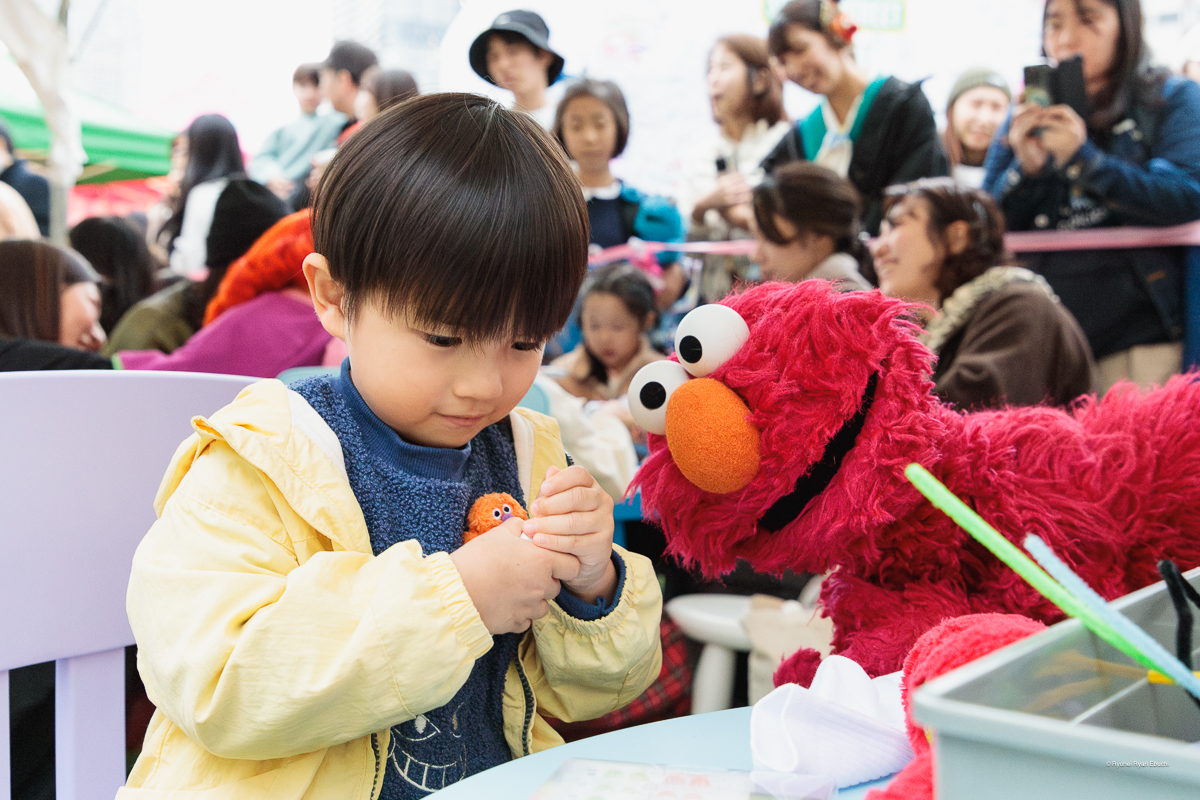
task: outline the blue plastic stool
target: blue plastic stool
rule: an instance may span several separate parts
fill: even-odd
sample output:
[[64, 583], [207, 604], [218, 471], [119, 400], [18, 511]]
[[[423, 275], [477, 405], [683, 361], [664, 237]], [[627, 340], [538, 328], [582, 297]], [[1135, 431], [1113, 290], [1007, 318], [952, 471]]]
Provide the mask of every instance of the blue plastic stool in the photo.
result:
[[614, 543], [624, 547], [626, 543], [625, 526], [626, 521], [642, 521], [640, 491], [632, 497], [615, 504], [614, 509]]

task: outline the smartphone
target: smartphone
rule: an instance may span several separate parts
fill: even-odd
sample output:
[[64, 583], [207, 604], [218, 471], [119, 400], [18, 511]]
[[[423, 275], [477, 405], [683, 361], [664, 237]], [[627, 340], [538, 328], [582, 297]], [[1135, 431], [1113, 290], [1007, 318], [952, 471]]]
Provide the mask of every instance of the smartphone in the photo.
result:
[[1055, 104], [1054, 93], [1054, 68], [1045, 64], [1026, 66], [1024, 72], [1025, 89], [1023, 98], [1024, 102], [1040, 105], [1044, 107]]
[[1086, 119], [1090, 112], [1090, 108], [1083, 77], [1082, 59], [1079, 55], [1059, 63], [1056, 68], [1045, 64], [1026, 66], [1024, 72], [1025, 83], [1024, 102], [1045, 106], [1064, 104], [1070, 106], [1077, 114]]
[[1083, 62], [1079, 55], [1059, 63], [1054, 72], [1054, 99], [1056, 103], [1068, 105], [1082, 118], [1086, 120], [1090, 114], [1090, 105], [1086, 92], [1083, 71]]

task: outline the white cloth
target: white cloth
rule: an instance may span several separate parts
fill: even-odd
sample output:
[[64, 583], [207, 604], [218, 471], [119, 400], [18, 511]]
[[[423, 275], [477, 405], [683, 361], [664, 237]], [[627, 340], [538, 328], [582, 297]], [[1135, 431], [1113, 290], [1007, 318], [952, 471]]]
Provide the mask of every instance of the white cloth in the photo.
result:
[[549, 405], [549, 413], [558, 423], [564, 447], [574, 460], [589, 471], [604, 491], [619, 502], [638, 467], [636, 452], [628, 428], [620, 419], [604, 411], [588, 414], [584, 410], [585, 400], [570, 394], [551, 378], [538, 374], [534, 384], [546, 394]]
[[982, 189], [986, 174], [986, 169], [981, 166], [971, 166], [963, 164], [959, 164], [953, 168], [953, 178], [960, 185], [975, 189]]
[[[791, 128], [791, 123], [785, 119], [772, 125], [763, 118], [745, 129], [740, 140], [733, 140], [718, 130], [714, 136], [693, 149], [685, 160], [684, 177], [678, 192], [677, 205], [684, 219], [690, 221], [693, 208], [698, 200], [708, 194], [715, 188], [718, 175], [715, 163], [718, 157], [725, 159], [726, 169], [741, 173], [750, 185], [757, 185], [762, 179], [761, 163]], [[706, 224], [722, 227], [719, 215], [715, 210], [706, 215]]]
[[176, 239], [170, 257], [170, 269], [180, 275], [187, 275], [206, 268], [207, 262], [207, 239], [212, 223], [216, 203], [228, 183], [227, 177], [197, 184], [189, 193], [186, 201], [180, 233]]
[[853, 143], [849, 137], [857, 119], [864, 95], [860, 94], [853, 102], [844, 122], [840, 123], [828, 99], [822, 95], [820, 106], [826, 128], [826, 132], [814, 161], [818, 165], [828, 168], [843, 178], [847, 176], [853, 155]]
[[622, 182], [618, 180], [605, 187], [582, 187], [582, 191], [585, 201], [589, 201], [594, 198], [600, 200], [613, 200], [620, 196], [622, 189]]
[[870, 679], [858, 664], [841, 656], [830, 656], [823, 660], [809, 690], [792, 683], [781, 686], [758, 702], [751, 711], [751, 747], [755, 770], [830, 776], [841, 789], [890, 775], [902, 769], [914, 757], [905, 732], [905, 718], [900, 689], [901, 672]]

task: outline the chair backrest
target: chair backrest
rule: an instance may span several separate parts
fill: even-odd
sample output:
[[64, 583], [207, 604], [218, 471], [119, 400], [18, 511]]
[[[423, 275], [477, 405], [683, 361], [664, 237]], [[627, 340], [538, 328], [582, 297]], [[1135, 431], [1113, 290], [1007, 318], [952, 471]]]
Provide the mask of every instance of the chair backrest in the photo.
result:
[[323, 375], [335, 375], [339, 373], [340, 367], [312, 366], [306, 366], [304, 367], [296, 367], [285, 370], [277, 375], [277, 379], [290, 386], [299, 381], [311, 377]]
[[[59, 800], [89, 797], [111, 798], [125, 779], [123, 647], [134, 643], [125, 612], [125, 598], [133, 552], [155, 519], [152, 503], [170, 458], [191, 431], [190, 419], [222, 408], [255, 379], [235, 376], [161, 372], [56, 371], [0, 374], [0, 614], [0, 710], [8, 714], [8, 669], [56, 660], [56, 781]], [[10, 790], [8, 724], [0, 724], [0, 800], [7, 800]]]
[[550, 399], [546, 391], [535, 383], [530, 388], [526, 394], [517, 405], [549, 416], [551, 407]]

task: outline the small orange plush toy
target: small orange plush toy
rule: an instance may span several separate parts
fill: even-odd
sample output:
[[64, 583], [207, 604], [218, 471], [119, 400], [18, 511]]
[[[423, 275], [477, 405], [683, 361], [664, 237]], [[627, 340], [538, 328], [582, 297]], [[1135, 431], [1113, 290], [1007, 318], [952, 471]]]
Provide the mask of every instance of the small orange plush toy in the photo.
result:
[[476, 537], [496, 527], [505, 521], [514, 517], [523, 520], [528, 520], [528, 515], [519, 502], [507, 493], [490, 493], [482, 496], [475, 501], [468, 515], [468, 528], [463, 537], [464, 544]]

